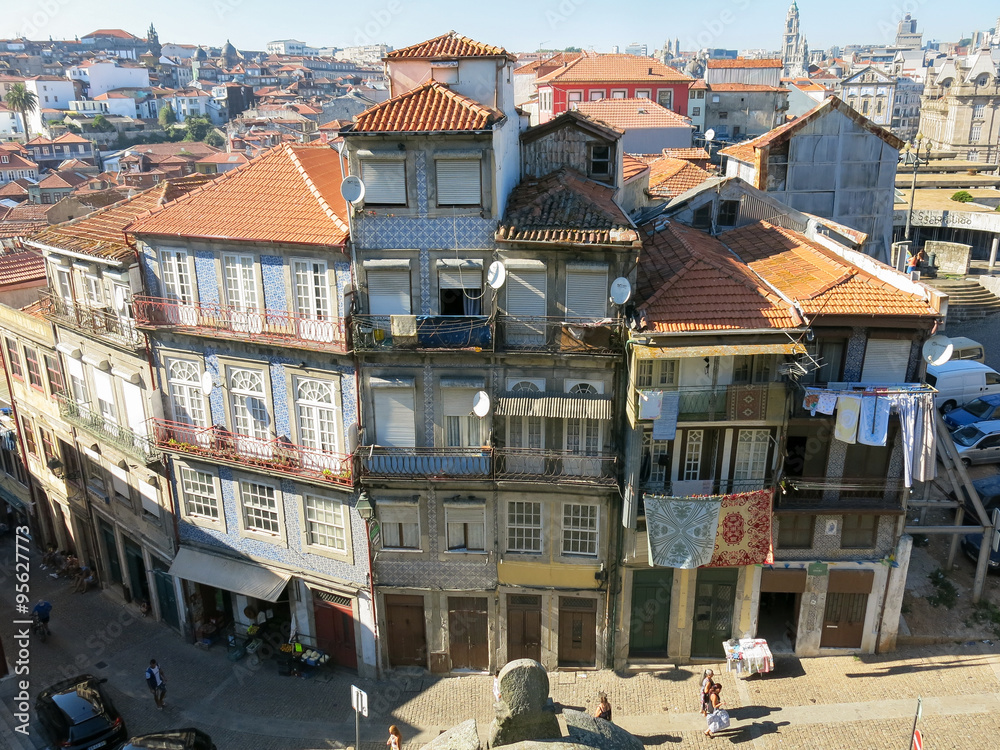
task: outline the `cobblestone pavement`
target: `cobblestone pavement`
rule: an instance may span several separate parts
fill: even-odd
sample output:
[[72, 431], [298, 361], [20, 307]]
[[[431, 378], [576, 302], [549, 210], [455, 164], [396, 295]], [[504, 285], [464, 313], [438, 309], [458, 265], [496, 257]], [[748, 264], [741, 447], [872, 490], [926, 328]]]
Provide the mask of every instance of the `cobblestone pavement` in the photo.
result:
[[[247, 660], [231, 663], [222, 647], [200, 651], [163, 625], [141, 618], [136, 611], [100, 593], [72, 594], [70, 584], [37, 571], [32, 576], [32, 598], [45, 597], [54, 604], [51, 639], [31, 645], [31, 694], [63, 677], [88, 672], [103, 677], [132, 734], [194, 725], [209, 732], [220, 750], [316, 750], [354, 745], [354, 715], [350, 705], [350, 684], [356, 684], [369, 693], [370, 716], [362, 721], [362, 750], [382, 750], [388, 724], [399, 724], [408, 746], [419, 746], [462, 719], [476, 718], [484, 738], [493, 715], [490, 676], [480, 675], [442, 677], [419, 673], [398, 673], [375, 683], [338, 670], [309, 680], [278, 676], [273, 660], [252, 667]], [[607, 692], [618, 723], [641, 738], [648, 747], [670, 746], [703, 747], [747, 743], [755, 750], [905, 748], [917, 696], [923, 696], [926, 705], [920, 725], [928, 748], [993, 749], [1000, 731], [1000, 646], [974, 645], [938, 646], [881, 656], [830, 656], [810, 659], [780, 658], [773, 674], [741, 681], [714, 665], [724, 684], [723, 697], [734, 719], [732, 728], [713, 741], [703, 735], [704, 721], [696, 710], [697, 685], [703, 665], [617, 675], [609, 670], [551, 673], [551, 696], [558, 706], [592, 711], [599, 691]], [[9, 659], [13, 654], [11, 537], [0, 538], [0, 634]], [[25, 739], [11, 730], [11, 703], [17, 686], [10, 678], [0, 683], [0, 749], [27, 750], [43, 746], [37, 736]], [[150, 657], [159, 660], [167, 679], [167, 708], [156, 712], [142, 675]]]

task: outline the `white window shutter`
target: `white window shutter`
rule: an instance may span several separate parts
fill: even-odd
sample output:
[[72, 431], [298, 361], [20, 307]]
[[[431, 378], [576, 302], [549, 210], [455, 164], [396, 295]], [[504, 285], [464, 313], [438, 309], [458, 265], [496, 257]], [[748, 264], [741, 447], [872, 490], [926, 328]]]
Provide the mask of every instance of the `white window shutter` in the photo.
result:
[[482, 268], [477, 266], [461, 267], [443, 267], [438, 270], [439, 289], [482, 289]]
[[414, 393], [411, 387], [402, 388], [394, 387], [388, 388], [380, 387], [373, 389], [375, 420], [375, 436], [378, 445], [388, 447], [415, 447], [415, 418]]
[[383, 161], [372, 161], [364, 160], [362, 164], [362, 176], [365, 186], [365, 202], [372, 204], [397, 205], [406, 205], [405, 161], [401, 160]]
[[111, 404], [115, 404], [116, 400], [114, 394], [112, 379], [108, 373], [96, 369], [92, 371], [96, 397]]
[[370, 313], [374, 315], [401, 315], [410, 314], [410, 299], [411, 295], [410, 282], [410, 273], [408, 269], [372, 269], [367, 271], [368, 295]]
[[544, 317], [546, 313], [546, 270], [518, 270], [509, 272], [506, 285], [506, 311], [509, 315], [519, 317]]
[[477, 391], [476, 389], [460, 388], [442, 388], [441, 391], [444, 416], [465, 417], [473, 415], [473, 400]]
[[585, 319], [602, 318], [606, 316], [609, 293], [608, 269], [578, 269], [568, 268], [567, 272], [566, 287], [566, 319]]
[[145, 417], [144, 401], [142, 395], [142, 391], [138, 386], [126, 381], [121, 382], [123, 398], [128, 426], [136, 435], [146, 437], [147, 432]]
[[862, 382], [877, 383], [901, 383], [906, 381], [906, 375], [911, 347], [911, 342], [907, 340], [879, 339], [870, 339], [867, 343], [863, 370], [861, 378]]
[[477, 206], [481, 204], [481, 166], [479, 160], [456, 160], [449, 159], [436, 161], [437, 189], [437, 205], [473, 205]]

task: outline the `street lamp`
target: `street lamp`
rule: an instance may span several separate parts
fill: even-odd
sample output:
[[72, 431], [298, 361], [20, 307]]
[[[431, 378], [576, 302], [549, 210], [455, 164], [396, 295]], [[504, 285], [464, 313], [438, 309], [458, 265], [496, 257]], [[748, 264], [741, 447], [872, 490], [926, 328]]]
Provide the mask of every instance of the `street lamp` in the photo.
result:
[[362, 519], [368, 522], [374, 517], [374, 507], [367, 492], [361, 492], [356, 505], [356, 509]]
[[909, 241], [911, 237], [913, 211], [916, 188], [916, 180], [919, 167], [929, 163], [932, 143], [928, 138], [926, 142], [926, 153], [921, 156], [921, 148], [924, 137], [918, 133], [913, 143], [906, 146], [900, 154], [899, 163], [904, 166], [912, 166], [911, 192], [906, 222], [904, 240]]

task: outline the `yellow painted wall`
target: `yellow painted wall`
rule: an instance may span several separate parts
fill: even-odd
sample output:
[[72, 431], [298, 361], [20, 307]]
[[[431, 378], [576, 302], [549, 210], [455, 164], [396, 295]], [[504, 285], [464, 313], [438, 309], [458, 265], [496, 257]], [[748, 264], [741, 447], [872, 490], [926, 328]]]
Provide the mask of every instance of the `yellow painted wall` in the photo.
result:
[[597, 565], [574, 565], [555, 563], [543, 564], [515, 561], [501, 561], [498, 565], [498, 578], [500, 584], [518, 586], [545, 586], [580, 589], [599, 589], [600, 583], [594, 576], [601, 568]]

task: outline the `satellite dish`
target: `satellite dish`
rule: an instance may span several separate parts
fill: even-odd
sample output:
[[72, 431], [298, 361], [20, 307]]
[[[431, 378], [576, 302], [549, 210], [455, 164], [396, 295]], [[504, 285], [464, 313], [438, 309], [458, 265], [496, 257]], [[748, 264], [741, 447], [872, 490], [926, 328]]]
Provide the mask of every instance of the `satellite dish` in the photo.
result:
[[501, 261], [493, 261], [488, 269], [487, 276], [487, 282], [489, 286], [495, 290], [500, 289], [504, 284], [506, 277], [506, 269], [504, 265]]
[[352, 204], [356, 204], [363, 200], [365, 193], [365, 188], [364, 184], [359, 177], [352, 175], [344, 178], [339, 189], [344, 200]]
[[486, 416], [489, 414], [491, 406], [491, 401], [488, 393], [484, 391], [480, 390], [475, 395], [473, 399], [473, 412], [476, 416], [481, 418]]
[[954, 346], [950, 338], [943, 334], [937, 334], [932, 336], [924, 342], [922, 349], [922, 356], [927, 363], [933, 365], [941, 365], [949, 360], [954, 350]]
[[209, 397], [213, 391], [214, 385], [213, 377], [211, 372], [206, 371], [202, 375], [200, 381], [201, 390], [204, 396]]
[[620, 306], [625, 304], [631, 296], [632, 289], [629, 281], [624, 277], [618, 277], [612, 283], [610, 289], [610, 299], [616, 305]]
[[714, 140], [716, 135], [715, 130], [710, 128], [704, 134], [705, 139], [708, 141]]

